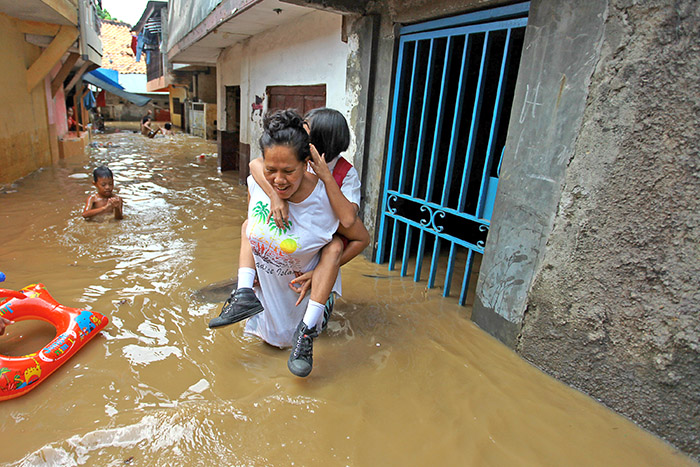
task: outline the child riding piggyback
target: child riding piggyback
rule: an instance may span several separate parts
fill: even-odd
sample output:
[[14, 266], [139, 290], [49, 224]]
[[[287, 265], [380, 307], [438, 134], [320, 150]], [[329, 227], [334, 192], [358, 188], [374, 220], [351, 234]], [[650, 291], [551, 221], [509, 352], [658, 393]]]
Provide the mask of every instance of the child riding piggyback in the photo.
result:
[[[295, 342], [288, 363], [289, 371], [298, 376], [307, 376], [312, 368], [311, 340], [325, 328], [332, 306], [331, 291], [340, 292], [340, 287], [334, 288], [340, 267], [361, 252], [369, 243], [369, 234], [357, 216], [360, 199], [360, 183], [358, 173], [350, 163], [339, 155], [349, 147], [350, 133], [345, 117], [335, 109], [321, 108], [310, 111], [304, 118], [303, 126], [309, 135], [311, 158], [308, 163], [311, 171], [322, 181], [333, 212], [340, 222], [338, 229], [343, 235], [336, 233], [331, 240], [321, 251], [320, 259], [315, 268], [302, 274], [290, 281], [289, 286], [298, 294], [297, 307], [310, 289], [310, 296], [303, 319], [304, 330], [309, 331], [300, 334], [301, 342]], [[263, 307], [254, 294], [252, 289], [256, 275], [256, 266], [249, 242], [243, 241], [241, 245], [237, 288], [224, 306], [221, 315], [210, 322], [210, 327], [217, 327], [243, 320], [263, 311]], [[267, 221], [273, 223], [280, 229], [286, 229], [290, 218], [288, 201], [280, 197], [265, 179], [267, 167], [262, 157], [250, 162], [251, 173], [256, 182], [270, 199], [270, 209]], [[247, 226], [247, 221], [242, 230], [244, 239]]]

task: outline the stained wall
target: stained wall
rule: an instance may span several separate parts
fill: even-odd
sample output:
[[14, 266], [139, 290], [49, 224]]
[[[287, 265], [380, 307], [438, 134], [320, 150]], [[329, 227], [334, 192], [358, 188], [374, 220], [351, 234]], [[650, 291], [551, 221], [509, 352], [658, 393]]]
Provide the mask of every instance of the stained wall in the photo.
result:
[[23, 36], [7, 16], [0, 15], [0, 43], [4, 44], [0, 49], [0, 61], [3, 65], [3, 71], [0, 75], [0, 107], [4, 115], [0, 120], [0, 184], [10, 183], [52, 162], [47, 115], [46, 92], [46, 84], [44, 80], [31, 91], [27, 91], [26, 70], [40, 54], [41, 49], [26, 42]]
[[693, 0], [637, 2], [613, 0], [606, 3], [600, 54], [592, 76], [580, 131], [567, 166], [555, 218], [526, 300], [521, 329], [515, 349], [542, 369], [587, 393], [700, 459], [700, 249], [700, 210], [697, 203], [700, 196], [700, 79], [700, 5]]

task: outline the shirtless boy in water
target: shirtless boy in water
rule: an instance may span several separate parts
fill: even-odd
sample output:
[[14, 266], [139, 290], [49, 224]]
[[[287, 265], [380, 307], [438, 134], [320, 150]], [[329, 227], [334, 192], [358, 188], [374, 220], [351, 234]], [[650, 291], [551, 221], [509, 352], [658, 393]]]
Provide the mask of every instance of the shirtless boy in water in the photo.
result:
[[113, 173], [107, 166], [100, 166], [93, 171], [94, 185], [98, 192], [89, 196], [86, 202], [82, 215], [85, 218], [90, 218], [102, 214], [108, 214], [114, 212], [114, 219], [123, 219], [123, 202], [121, 198], [113, 193], [114, 186]]

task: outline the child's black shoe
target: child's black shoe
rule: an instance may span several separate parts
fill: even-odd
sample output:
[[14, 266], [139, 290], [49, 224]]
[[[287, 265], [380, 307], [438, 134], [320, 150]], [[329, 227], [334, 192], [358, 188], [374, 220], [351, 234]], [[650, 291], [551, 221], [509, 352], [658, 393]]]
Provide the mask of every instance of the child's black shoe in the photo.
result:
[[301, 377], [306, 377], [311, 372], [313, 363], [313, 339], [319, 335], [315, 327], [310, 330], [302, 320], [295, 331], [293, 346], [288, 362], [288, 369], [295, 375]]
[[239, 288], [228, 298], [223, 307], [220, 315], [210, 321], [209, 325], [210, 329], [235, 323], [251, 317], [263, 311], [263, 306], [255, 294], [252, 288]]

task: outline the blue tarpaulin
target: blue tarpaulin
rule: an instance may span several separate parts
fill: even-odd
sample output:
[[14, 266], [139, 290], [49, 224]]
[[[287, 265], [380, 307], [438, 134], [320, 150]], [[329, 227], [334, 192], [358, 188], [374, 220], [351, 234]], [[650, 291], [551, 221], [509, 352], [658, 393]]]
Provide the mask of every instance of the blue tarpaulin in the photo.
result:
[[83, 75], [83, 80], [98, 87], [127, 100], [138, 106], [143, 106], [152, 100], [151, 98], [132, 93], [125, 91], [123, 87], [116, 82], [98, 69], [90, 72]]

